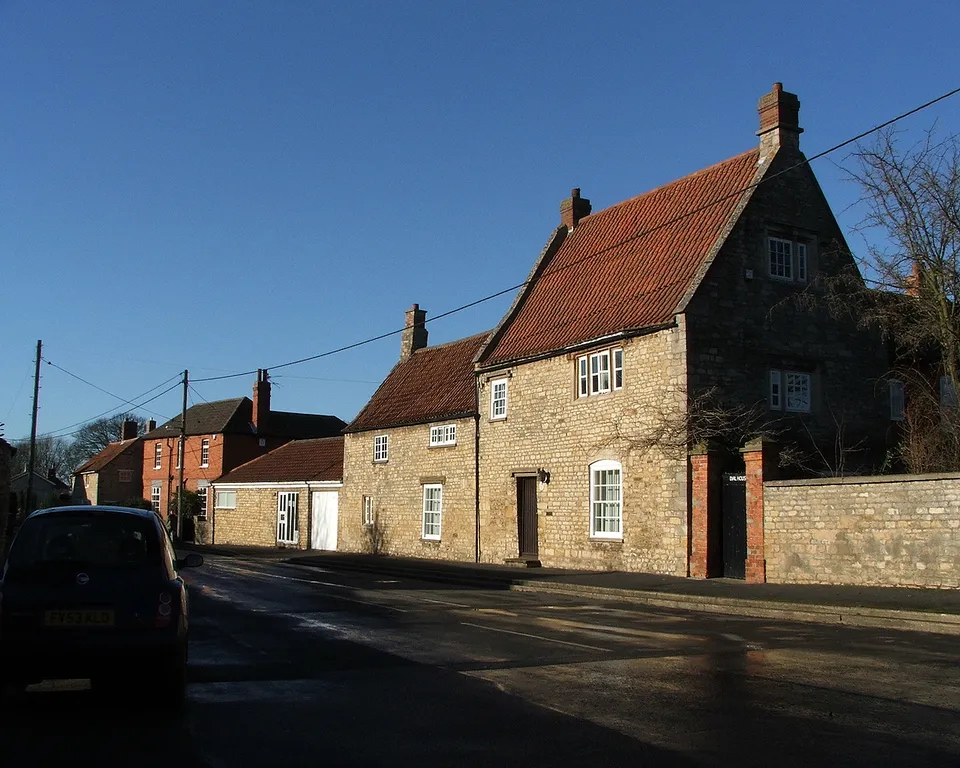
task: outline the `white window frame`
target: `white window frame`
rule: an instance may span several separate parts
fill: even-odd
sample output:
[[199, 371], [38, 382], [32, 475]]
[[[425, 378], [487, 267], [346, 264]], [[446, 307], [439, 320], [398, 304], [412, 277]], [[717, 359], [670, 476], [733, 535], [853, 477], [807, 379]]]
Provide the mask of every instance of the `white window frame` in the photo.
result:
[[[590, 538], [623, 540], [623, 472], [621, 463], [613, 460], [603, 460], [595, 462], [589, 466], [589, 504]], [[616, 472], [616, 483], [598, 481], [609, 480], [608, 474]]]
[[208, 481], [199, 481], [198, 484], [197, 492], [200, 502], [200, 509], [198, 515], [198, 520], [206, 520], [208, 516], [209, 500], [209, 485], [200, 485], [200, 483]]
[[365, 527], [372, 527], [375, 523], [375, 513], [373, 501], [373, 497], [369, 496], [362, 496], [362, 522]]
[[783, 405], [782, 375], [780, 370], [771, 370], [769, 377], [769, 404], [771, 410], [782, 410]]
[[804, 241], [769, 234], [767, 248], [767, 266], [768, 274], [773, 278], [780, 281], [806, 283], [809, 278], [808, 244]]
[[299, 540], [298, 520], [299, 512], [298, 506], [299, 492], [278, 492], [277, 497], [277, 543], [298, 544]]
[[151, 502], [154, 512], [159, 513], [160, 511], [162, 491], [162, 483], [158, 482], [153, 482], [151, 486]]
[[[426, 540], [440, 540], [441, 536], [442, 516], [442, 504], [443, 488], [442, 484], [423, 484], [422, 524], [422, 538]], [[428, 524], [428, 515], [431, 519]]]
[[611, 375], [610, 356], [608, 350], [601, 352], [589, 355], [590, 389], [592, 394], [604, 394], [611, 391]]
[[154, 450], [154, 469], [158, 470], [162, 468], [162, 459], [163, 447], [161, 442], [156, 442]]
[[890, 417], [891, 421], [899, 422], [905, 420], [905, 393], [904, 382], [900, 380], [890, 379], [888, 382]]
[[376, 463], [383, 463], [389, 461], [389, 435], [375, 435], [374, 442], [373, 461]]
[[[785, 412], [802, 413], [810, 413], [812, 402], [812, 374], [792, 371], [784, 371], [783, 396], [784, 408]], [[796, 398], [801, 397], [804, 392], [806, 396], [806, 403], [797, 402]]]
[[209, 467], [209, 458], [210, 440], [207, 438], [203, 438], [201, 445], [201, 457], [200, 466], [203, 468]]
[[609, 393], [623, 388], [623, 348], [611, 348], [581, 356], [577, 358], [577, 397], [581, 398]]
[[133, 478], [133, 469], [118, 469], [118, 483], [127, 483], [132, 482]]
[[447, 424], [445, 425], [430, 426], [430, 439], [429, 444], [431, 447], [456, 445], [456, 424]]
[[768, 271], [770, 276], [776, 279], [788, 281], [793, 281], [793, 241], [779, 237], [768, 236]]
[[222, 490], [216, 489], [214, 496], [214, 505], [215, 509], [237, 509], [237, 490]]
[[508, 378], [499, 378], [491, 381], [490, 386], [490, 420], [501, 420], [505, 419], [507, 415], [508, 397]]

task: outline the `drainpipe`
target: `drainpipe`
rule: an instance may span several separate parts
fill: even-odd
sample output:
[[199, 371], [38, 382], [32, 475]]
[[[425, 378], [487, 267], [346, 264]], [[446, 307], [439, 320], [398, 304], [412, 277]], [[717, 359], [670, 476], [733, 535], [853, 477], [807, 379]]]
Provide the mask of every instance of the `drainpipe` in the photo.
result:
[[480, 445], [480, 418], [478, 409], [475, 417], [475, 562], [479, 564], [481, 556], [480, 533], [480, 500], [479, 496], [480, 488], [480, 467], [479, 463]]

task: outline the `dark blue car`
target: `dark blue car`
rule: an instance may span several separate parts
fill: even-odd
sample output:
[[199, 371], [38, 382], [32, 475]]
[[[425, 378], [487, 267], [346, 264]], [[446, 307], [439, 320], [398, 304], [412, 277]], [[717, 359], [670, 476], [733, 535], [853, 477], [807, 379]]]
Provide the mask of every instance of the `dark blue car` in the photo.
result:
[[156, 694], [158, 699], [177, 704], [185, 694], [189, 620], [188, 590], [177, 570], [202, 564], [202, 558], [194, 553], [179, 561], [165, 525], [153, 511], [107, 506], [69, 506], [36, 511], [24, 521], [10, 548], [0, 582], [0, 692], [4, 699], [37, 681], [59, 678], [89, 678], [95, 687], [128, 684]]

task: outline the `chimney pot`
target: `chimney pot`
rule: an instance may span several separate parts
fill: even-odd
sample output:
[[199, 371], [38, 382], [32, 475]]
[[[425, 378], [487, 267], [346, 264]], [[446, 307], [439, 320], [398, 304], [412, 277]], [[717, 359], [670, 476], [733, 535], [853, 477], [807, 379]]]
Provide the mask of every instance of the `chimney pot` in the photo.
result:
[[405, 325], [401, 337], [401, 360], [406, 360], [416, 351], [427, 346], [428, 332], [425, 326], [426, 318], [426, 311], [419, 308], [419, 304], [415, 303], [405, 314]]
[[572, 231], [579, 223], [582, 219], [590, 214], [592, 209], [589, 199], [582, 198], [580, 188], [573, 188], [571, 191], [571, 197], [562, 201], [560, 205], [561, 223], [567, 227], [568, 231]]

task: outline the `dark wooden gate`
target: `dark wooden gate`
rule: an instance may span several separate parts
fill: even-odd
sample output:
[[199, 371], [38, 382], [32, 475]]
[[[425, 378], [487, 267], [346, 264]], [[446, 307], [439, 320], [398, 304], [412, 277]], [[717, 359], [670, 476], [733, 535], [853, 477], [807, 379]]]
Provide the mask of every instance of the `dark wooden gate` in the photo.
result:
[[745, 564], [747, 552], [746, 527], [746, 479], [744, 474], [725, 473], [723, 477], [722, 508], [722, 534], [723, 577], [745, 579]]
[[537, 477], [517, 477], [518, 519], [518, 531], [519, 553], [520, 557], [538, 557], [537, 502]]

